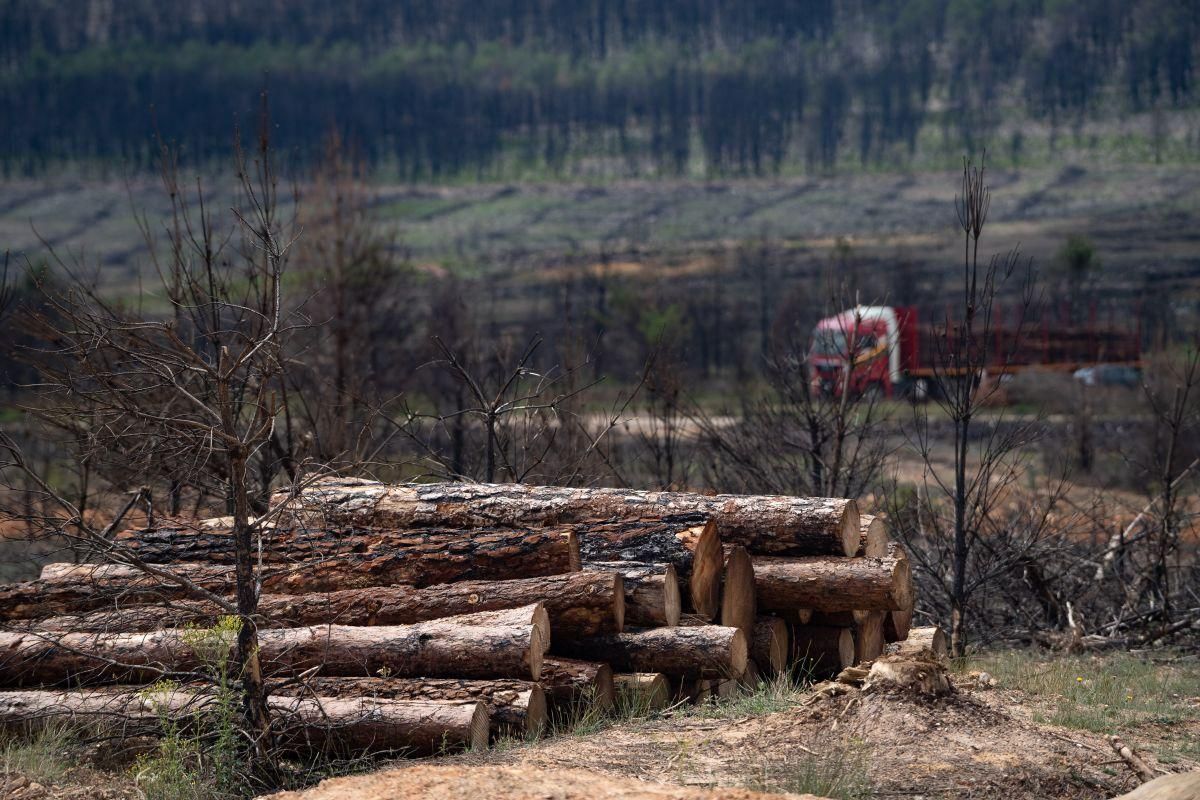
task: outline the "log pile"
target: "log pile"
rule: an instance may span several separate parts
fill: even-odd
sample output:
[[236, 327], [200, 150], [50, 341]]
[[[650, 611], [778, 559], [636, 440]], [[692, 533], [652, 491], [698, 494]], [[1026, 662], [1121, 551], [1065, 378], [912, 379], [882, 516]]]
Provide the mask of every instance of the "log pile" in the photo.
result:
[[[260, 526], [258, 652], [281, 742], [337, 742], [353, 748], [424, 753], [441, 746], [483, 747], [489, 737], [538, 735], [556, 715], [628, 702], [648, 710], [686, 699], [724, 695], [744, 683], [793, 669], [799, 674], [834, 674], [855, 661], [869, 661], [908, 635], [913, 599], [908, 559], [888, 538], [883, 520], [860, 515], [850, 500], [467, 484], [393, 485], [351, 479], [321, 481], [291, 500], [287, 514]], [[189, 681], [216, 663], [231, 663], [237, 637], [220, 624], [235, 586], [232, 521], [222, 518], [124, 531], [115, 540], [141, 564], [48, 564], [37, 581], [0, 587], [0, 726], [36, 717], [123, 719], [127, 724], [200, 709], [212, 700]], [[169, 690], [151, 706], [146, 686], [170, 678]]]

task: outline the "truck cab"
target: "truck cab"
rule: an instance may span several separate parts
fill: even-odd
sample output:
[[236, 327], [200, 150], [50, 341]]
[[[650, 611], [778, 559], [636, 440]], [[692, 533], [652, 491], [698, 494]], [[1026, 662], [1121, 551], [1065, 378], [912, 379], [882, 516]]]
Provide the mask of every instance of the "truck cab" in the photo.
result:
[[893, 397], [902, 380], [901, 363], [901, 327], [907, 316], [903, 311], [889, 306], [863, 306], [859, 305], [822, 320], [815, 326], [809, 356], [810, 379], [815, 390], [830, 396], [839, 396], [847, 390], [854, 396]]

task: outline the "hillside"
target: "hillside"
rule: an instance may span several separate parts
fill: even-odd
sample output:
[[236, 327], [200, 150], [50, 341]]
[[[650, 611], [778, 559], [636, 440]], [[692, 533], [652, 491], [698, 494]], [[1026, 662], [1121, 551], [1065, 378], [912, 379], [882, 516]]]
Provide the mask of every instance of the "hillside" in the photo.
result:
[[1062, 148], [1081, 149], [1097, 157], [1195, 162], [1200, 139], [1194, 114], [1200, 7], [1175, 0], [924, 0], [647, 2], [643, 0], [553, 0], [549, 2], [419, 2], [277, 3], [267, 0], [204, 3], [9, 0], [0, 7], [0, 111], [7, 122], [0, 163], [8, 176], [42, 173], [68, 163], [146, 168], [154, 159], [156, 135], [179, 146], [195, 162], [227, 154], [235, 123], [253, 131], [261, 90], [269, 90], [277, 143], [299, 163], [313, 163], [334, 128], [374, 167], [398, 178], [432, 180], [771, 174], [945, 164], [947, 158], [988, 146], [1008, 164], [1053, 162]]

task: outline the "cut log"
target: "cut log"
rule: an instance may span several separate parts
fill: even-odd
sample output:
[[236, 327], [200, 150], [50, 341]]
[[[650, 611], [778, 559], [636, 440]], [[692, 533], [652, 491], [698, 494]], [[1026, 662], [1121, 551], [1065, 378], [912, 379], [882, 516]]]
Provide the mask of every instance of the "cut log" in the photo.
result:
[[790, 620], [797, 624], [809, 624], [813, 621], [814, 612], [810, 609], [792, 609], [789, 615]]
[[[268, 704], [281, 745], [294, 750], [323, 752], [329, 749], [356, 753], [400, 751], [430, 756], [458, 746], [481, 750], [487, 746], [489, 723], [488, 711], [484, 703], [446, 703], [329, 697], [273, 697], [269, 698]], [[127, 725], [142, 723], [150, 729], [158, 728], [165, 713], [175, 718], [202, 712], [217, 701], [211, 697], [179, 690], [142, 692], [63, 692], [30, 690], [0, 692], [0, 723], [11, 725], [36, 720], [70, 724], [84, 722], [121, 725], [127, 735]]]
[[855, 653], [854, 638], [849, 628], [829, 626], [807, 625], [809, 626], [793, 626], [791, 633], [793, 660], [804, 663], [806, 669], [811, 670], [814, 675], [824, 676], [834, 674], [854, 663]]
[[667, 563], [674, 565], [678, 578], [688, 586], [687, 599], [692, 610], [712, 616], [719, 610], [723, 556], [720, 538], [715, 523], [697, 522], [690, 517], [682, 521], [661, 521], [617, 520], [578, 528], [583, 561], [592, 564], [623, 561], [643, 565]]
[[[306, 592], [402, 583], [423, 586], [470, 579], [493, 580], [546, 576], [580, 570], [579, 540], [570, 526], [523, 530], [506, 528], [391, 530], [364, 530], [317, 528], [274, 528], [264, 531], [260, 553], [267, 564], [305, 563], [302, 579]], [[157, 528], [126, 531], [119, 536], [121, 544], [133, 550], [145, 563], [201, 562], [207, 564], [233, 564], [234, 538], [229, 530], [202, 528]]]
[[525, 738], [539, 735], [545, 728], [547, 721], [547, 706], [544, 691], [538, 683], [518, 680], [491, 680], [367, 678], [341, 678], [315, 677], [279, 690], [280, 694], [303, 696], [420, 701], [462, 704], [484, 703], [489, 713], [492, 736], [514, 736]]
[[[258, 631], [259, 657], [266, 675], [295, 675], [315, 668], [322, 675], [367, 677], [383, 674], [399, 677], [535, 678], [540, 674], [544, 645], [535, 605], [503, 612], [483, 612], [489, 616], [525, 612], [526, 624], [498, 626], [481, 625], [469, 615], [400, 626], [367, 627], [328, 625]], [[62, 684], [79, 685], [90, 682], [146, 682], [179, 672], [192, 673], [211, 667], [218, 654], [233, 648], [233, 637], [205, 636], [186, 630], [167, 630], [148, 633], [116, 634], [65, 633], [59, 634], [0, 632], [0, 685]]]
[[890, 612], [875, 611], [867, 613], [862, 621], [854, 626], [855, 650], [855, 663], [861, 663], [873, 661], [882, 654], [884, 647], [883, 627], [885, 618]]
[[907, 639], [890, 645], [886, 648], [888, 653], [915, 657], [924, 652], [931, 653], [936, 659], [944, 659], [948, 657], [948, 647], [947, 638], [943, 630], [937, 626], [912, 628]]
[[[593, 570], [619, 573], [623, 582], [624, 592], [623, 605], [624, 621], [635, 627], [672, 627], [678, 624], [681, 612], [681, 596], [675, 567], [671, 563], [643, 565], [625, 561], [603, 562], [585, 562], [583, 566], [586, 574]], [[571, 638], [592, 634], [567, 634]]]
[[790, 647], [788, 625], [783, 619], [775, 617], [759, 617], [754, 626], [749, 655], [759, 671], [764, 674], [777, 674], [786, 668], [790, 652]]
[[548, 702], [556, 707], [568, 705], [597, 705], [601, 711], [613, 707], [615, 695], [614, 684], [614, 674], [609, 664], [602, 662], [590, 662], [553, 656], [543, 659], [541, 676], [539, 682], [545, 691]]
[[666, 707], [669, 703], [671, 695], [670, 683], [666, 675], [661, 673], [615, 673], [613, 678], [618, 700], [621, 708], [638, 712], [657, 710]]
[[390, 485], [357, 479], [331, 479], [315, 483], [303, 491], [297, 503], [308, 519], [325, 524], [406, 528], [423, 526], [544, 525], [605, 520], [650, 520], [679, 521], [686, 517], [700, 524], [710, 519], [716, 522], [724, 542], [745, 546], [750, 552], [778, 555], [853, 555], [857, 549], [860, 525], [857, 507], [853, 500], [772, 496], [706, 495], [676, 492], [651, 492], [620, 489], [543, 487], [518, 484], [483, 484], [449, 483], [418, 485]]
[[744, 672], [748, 655], [747, 639], [741, 629], [708, 625], [707, 626], [648, 629], [554, 643], [557, 651], [576, 658], [608, 661], [618, 672], [661, 672], [674, 676], [702, 677], [712, 675], [723, 677], [739, 677]]
[[[915, 601], [915, 592], [910, 592], [910, 599], [907, 607], [891, 611], [885, 619], [884, 629], [885, 641], [890, 643], [905, 640], [908, 636], [911, 628], [913, 616], [913, 608]], [[888, 556], [894, 558], [908, 560], [907, 554], [903, 547], [894, 542], [888, 542]]]
[[[624, 586], [619, 574], [595, 571], [502, 581], [469, 581], [425, 587], [387, 586], [306, 594], [266, 594], [259, 600], [260, 627], [289, 627], [320, 624], [373, 625], [407, 624], [465, 614], [525, 606], [544, 599], [554, 632], [571, 638], [619, 631], [623, 628]], [[68, 615], [38, 623], [40, 630], [95, 632], [136, 632], [193, 624], [207, 627], [224, 614], [214, 603], [186, 599], [187, 593], [180, 586], [156, 585], [139, 569], [121, 565], [49, 565], [45, 566], [40, 584], [47, 595], [56, 596], [56, 587], [79, 582], [95, 591], [78, 591], [54, 605], [54, 610], [86, 610], [102, 603], [108, 606], [155, 600], [169, 602], [168, 607], [128, 606], [102, 612]], [[229, 591], [234, 583], [233, 567], [190, 564], [170, 566], [170, 571], [216, 593]], [[19, 613], [29, 616], [37, 612], [33, 602], [25, 602]], [[277, 588], [271, 572], [262, 578], [266, 588]], [[31, 601], [38, 593], [32, 585], [24, 594]], [[288, 579], [303, 577], [298, 569]]]
[[[5, 621], [46, 617], [59, 614], [76, 614], [119, 604], [146, 603], [188, 596], [179, 586], [166, 586], [160, 578], [150, 576], [132, 567], [65, 564], [52, 563], [44, 566], [39, 580], [0, 586], [0, 618]], [[201, 586], [210, 591], [226, 594], [234, 591], [233, 569], [229, 567], [206, 567], [195, 565], [198, 569], [195, 573]], [[104, 572], [115, 569], [121, 576], [118, 581], [105, 580]], [[93, 573], [99, 573], [99, 578], [93, 579]]]
[[721, 604], [721, 626], [740, 628], [749, 640], [753, 638], [756, 615], [756, 597], [753, 568], [751, 558], [745, 548], [740, 546], [733, 546], [728, 552], [725, 564]]
[[753, 562], [758, 604], [761, 609], [768, 611], [785, 611], [802, 608], [825, 612], [864, 610], [890, 610], [903, 608], [911, 604], [911, 580], [907, 561], [895, 559], [814, 557], [810, 558], [782, 559], [755, 556]]
[[860, 531], [858, 547], [856, 555], [860, 557], [883, 558], [889, 556], [888, 547], [889, 543], [887, 527], [882, 518], [871, 515], [860, 515]]

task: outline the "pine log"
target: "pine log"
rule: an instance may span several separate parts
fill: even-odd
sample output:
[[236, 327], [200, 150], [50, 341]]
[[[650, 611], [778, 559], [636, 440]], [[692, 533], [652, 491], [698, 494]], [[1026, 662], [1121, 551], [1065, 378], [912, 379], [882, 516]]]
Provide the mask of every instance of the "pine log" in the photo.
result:
[[786, 668], [790, 651], [788, 624], [782, 618], [765, 616], [757, 618], [753, 631], [750, 648], [750, 656], [759, 671], [765, 674], [777, 674]]
[[740, 546], [734, 546], [728, 549], [725, 565], [721, 604], [721, 626], [740, 628], [749, 640], [753, 638], [757, 610], [754, 574], [751, 558], [745, 548]]
[[817, 557], [784, 559], [755, 556], [753, 560], [758, 603], [765, 611], [786, 611], [791, 609], [806, 608], [824, 612], [863, 610], [892, 610], [906, 607], [911, 601], [911, 580], [907, 561], [895, 559]]
[[[400, 751], [430, 756], [455, 747], [485, 749], [488, 741], [489, 715], [484, 703], [437, 703], [421, 701], [328, 697], [270, 697], [268, 704], [281, 745], [291, 750], [323, 752], [333, 749], [350, 753]], [[11, 726], [36, 721], [69, 724], [84, 722], [120, 725], [125, 734], [130, 723], [156, 730], [164, 713], [175, 718], [190, 718], [216, 702], [214, 698], [180, 690], [144, 692], [60, 692], [40, 690], [0, 691], [0, 724]]]
[[545, 692], [548, 702], [557, 707], [572, 705], [597, 705], [600, 710], [607, 710], [613, 706], [615, 696], [613, 671], [609, 664], [602, 662], [593, 662], [550, 656], [543, 660], [539, 681]]
[[[323, 624], [366, 625], [400, 625], [478, 612], [526, 606], [544, 599], [554, 632], [571, 638], [622, 631], [624, 620], [624, 587], [620, 574], [596, 571], [499, 581], [465, 581], [419, 588], [400, 585], [305, 594], [265, 594], [260, 600], [257, 614], [261, 627], [290, 627]], [[142, 570], [122, 565], [47, 565], [43, 568], [42, 593], [53, 597], [59, 585], [80, 583], [96, 591], [74, 593], [74, 599], [53, 603], [54, 610], [86, 611], [100, 604], [122, 607], [94, 613], [68, 614], [37, 623], [39, 630], [94, 632], [136, 632], [193, 624], [207, 627], [225, 613], [212, 602], [189, 600], [183, 587], [158, 584], [155, 591]], [[216, 593], [230, 590], [233, 583], [233, 567], [190, 564], [170, 565], [170, 571]], [[38, 607], [29, 601], [18, 612], [30, 617]], [[124, 605], [152, 600], [169, 603], [165, 606]], [[25, 594], [31, 601], [38, 593], [31, 586]], [[269, 572], [263, 579], [269, 589], [274, 582]], [[291, 574], [301, 578], [301, 570]]]
[[666, 707], [669, 703], [671, 695], [670, 683], [666, 675], [661, 673], [615, 673], [613, 678], [618, 700], [622, 708], [636, 712], [657, 710]]
[[807, 625], [809, 626], [793, 626], [791, 631], [793, 660], [804, 663], [815, 675], [827, 675], [834, 674], [854, 663], [855, 653], [854, 638], [849, 628], [829, 626]]
[[875, 611], [867, 613], [862, 621], [854, 626], [855, 650], [855, 663], [861, 663], [873, 661], [882, 654], [884, 647], [883, 627], [885, 618], [890, 612]]
[[579, 535], [582, 560], [588, 563], [632, 562], [639, 565], [668, 563], [674, 566], [679, 579], [685, 582], [688, 588], [687, 597], [690, 608], [700, 613], [715, 615], [719, 607], [723, 557], [721, 544], [715, 523], [708, 523], [689, 517], [682, 521], [636, 520], [621, 519], [579, 528]]
[[[634, 627], [674, 626], [678, 624], [681, 612], [681, 596], [675, 567], [671, 563], [640, 565], [629, 561], [595, 562], [585, 561], [583, 565], [586, 575], [592, 570], [601, 570], [607, 573], [617, 573], [622, 577], [624, 591], [623, 602], [624, 621]], [[569, 633], [565, 636], [572, 638], [595, 634]]]
[[[38, 580], [0, 586], [0, 620], [6, 621], [46, 617], [61, 614], [77, 614], [118, 604], [147, 603], [188, 596], [181, 587], [166, 585], [161, 578], [149, 576], [140, 570], [122, 565], [102, 566], [52, 563], [45, 565]], [[196, 566], [197, 583], [207, 590], [224, 594], [232, 593], [235, 588], [233, 569], [228, 567], [208, 567]], [[121, 576], [116, 582], [105, 579], [104, 572], [114, 568]]]
[[489, 712], [492, 737], [515, 736], [523, 738], [539, 735], [545, 728], [547, 721], [547, 706], [544, 691], [538, 683], [518, 680], [477, 680], [410, 678], [345, 678], [315, 677], [279, 690], [280, 694], [303, 696], [419, 701], [461, 704], [483, 703]]
[[912, 628], [907, 639], [887, 646], [887, 653], [914, 656], [924, 653], [931, 653], [935, 658], [943, 660], [948, 657], [949, 652], [947, 638], [943, 630], [937, 626]]
[[[910, 592], [908, 607], [891, 611], [884, 621], [884, 633], [886, 642], [904, 641], [908, 636], [912, 623], [915, 598], [915, 592]], [[907, 553], [904, 548], [895, 542], [888, 542], [888, 556], [908, 561]]]
[[748, 644], [744, 633], [736, 628], [709, 625], [705, 626], [647, 629], [555, 643], [556, 651], [573, 657], [608, 661], [618, 672], [662, 672], [673, 676], [702, 677], [712, 675], [723, 677], [738, 677], [744, 672], [748, 655]]
[[650, 492], [619, 489], [546, 487], [517, 484], [483, 484], [449, 483], [418, 485], [390, 485], [358, 479], [330, 479], [313, 484], [302, 492], [298, 504], [303, 513], [323, 524], [396, 527], [560, 524], [601, 520], [677, 520], [690, 516], [701, 524], [709, 518], [716, 522], [724, 542], [746, 546], [750, 552], [778, 555], [853, 555], [859, 543], [859, 513], [853, 500], [772, 496], [706, 495], [676, 492]]
[[[401, 626], [368, 627], [328, 625], [258, 631], [259, 657], [266, 675], [294, 675], [316, 668], [321, 675], [370, 677], [383, 673], [398, 677], [537, 678], [546, 646], [537, 619], [538, 605], [500, 612], [483, 612], [483, 616], [468, 615]], [[174, 629], [145, 633], [120, 634], [0, 632], [0, 685], [79, 684], [90, 682], [146, 682], [176, 673], [194, 673], [211, 667], [217, 653], [232, 654], [233, 638], [204, 637], [192, 631]], [[524, 624], [486, 625], [477, 623], [506, 614], [511, 618], [524, 612]]]
[[[369, 530], [326, 528], [269, 528], [262, 533], [261, 553], [266, 564], [281, 565], [304, 561], [304, 591], [324, 591], [401, 583], [424, 586], [470, 579], [491, 580], [546, 576], [580, 570], [579, 542], [573, 526], [520, 530], [505, 528], [450, 529], [440, 528]], [[208, 564], [233, 564], [235, 539], [229, 529], [162, 527], [124, 531], [118, 540], [146, 563], [161, 564], [192, 561]]]
[[856, 555], [860, 557], [883, 558], [889, 556], [888, 547], [889, 543], [887, 527], [882, 518], [872, 515], [860, 515], [860, 535]]

